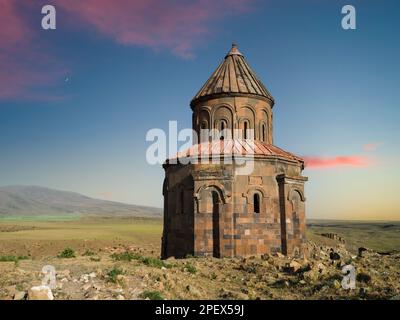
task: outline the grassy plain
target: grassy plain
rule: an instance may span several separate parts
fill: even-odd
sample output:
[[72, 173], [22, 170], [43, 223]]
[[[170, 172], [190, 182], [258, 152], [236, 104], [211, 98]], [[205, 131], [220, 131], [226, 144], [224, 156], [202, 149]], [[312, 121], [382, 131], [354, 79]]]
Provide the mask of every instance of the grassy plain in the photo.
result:
[[[139, 218], [135, 217], [119, 218], [103, 218], [93, 217], [83, 218], [77, 217], [64, 219], [44, 216], [35, 218], [27, 217], [20, 217], [16, 219], [6, 218], [0, 219], [0, 255], [13, 254], [27, 256], [38, 256], [53, 255], [66, 247], [72, 247], [76, 250], [80, 251], [89, 249], [96, 250], [107, 246], [126, 245], [132, 244], [151, 249], [157, 254], [160, 250], [162, 227], [162, 218]], [[354, 222], [344, 221], [310, 220], [307, 224], [307, 238], [316, 242], [329, 245], [330, 240], [320, 236], [321, 233], [335, 233], [345, 238], [348, 250], [354, 251], [359, 247], [366, 247], [378, 251], [390, 251], [395, 250], [400, 251], [400, 222]]]
[[111, 246], [132, 244], [149, 248], [154, 248], [154, 250], [159, 250], [162, 230], [162, 220], [158, 218], [100, 218], [96, 217], [62, 221], [57, 219], [45, 221], [41, 219], [20, 219], [15, 220], [7, 219], [0, 220], [0, 255], [15, 254], [15, 255], [40, 256], [53, 255], [66, 247], [72, 247], [76, 250], [80, 251], [84, 251], [88, 249], [99, 250], [104, 247]]
[[400, 251], [400, 222], [365, 221], [347, 221], [311, 220], [307, 222], [307, 234], [309, 239], [319, 243], [321, 240], [320, 233], [335, 233], [344, 238], [346, 242], [346, 246], [348, 250], [355, 251], [359, 247], [364, 247], [383, 252], [396, 251]]
[[[162, 218], [107, 218], [91, 217], [62, 221], [55, 219], [3, 219], [0, 223], [0, 299], [14, 299], [17, 293], [26, 294], [31, 287], [40, 284], [43, 277], [41, 271], [44, 265], [53, 265], [57, 271], [57, 288], [53, 292], [56, 299], [211, 299], [332, 299], [388, 299], [399, 295], [398, 270], [399, 254], [383, 255], [372, 253], [367, 257], [353, 259], [354, 254], [344, 250], [338, 241], [322, 237], [321, 233], [334, 232], [346, 238], [346, 246], [357, 250], [358, 246], [372, 247], [376, 250], [383, 251], [400, 250], [400, 223], [388, 223], [321, 221], [308, 221], [307, 235], [310, 240], [309, 249], [317, 256], [306, 260], [296, 259], [303, 266], [299, 272], [287, 272], [287, 265], [293, 261], [290, 257], [281, 258], [274, 256], [247, 258], [202, 258], [170, 259], [163, 261], [159, 259], [162, 229]], [[350, 260], [358, 272], [368, 274], [372, 279], [368, 284], [358, 281], [357, 286], [365, 288], [361, 296], [358, 290], [347, 291], [340, 288], [341, 270], [333, 264], [329, 257], [332, 248], [339, 251], [344, 262]]]

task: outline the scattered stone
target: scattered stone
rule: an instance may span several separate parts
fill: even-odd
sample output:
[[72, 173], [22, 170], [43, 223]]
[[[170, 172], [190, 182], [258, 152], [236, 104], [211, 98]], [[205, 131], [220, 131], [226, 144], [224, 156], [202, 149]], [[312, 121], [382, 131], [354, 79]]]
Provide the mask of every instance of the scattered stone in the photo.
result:
[[313, 282], [317, 281], [319, 276], [319, 272], [315, 269], [312, 269], [308, 271], [303, 273], [303, 278], [308, 282]]
[[369, 283], [371, 280], [371, 276], [369, 274], [362, 272], [361, 272], [357, 274], [356, 279], [357, 281], [365, 283]]
[[25, 300], [26, 296], [26, 292], [22, 291], [17, 291], [14, 295], [13, 300]]
[[262, 260], [268, 261], [270, 258], [270, 256], [267, 252], [266, 254], [262, 254], [261, 257]]
[[61, 278], [66, 278], [70, 277], [70, 270], [61, 270], [63, 271], [58, 271], [57, 274], [58, 277]]
[[336, 240], [340, 241], [341, 243], [345, 243], [345, 239], [337, 234], [333, 233], [321, 233], [321, 236]]
[[100, 291], [102, 288], [103, 287], [99, 284], [93, 284], [93, 288], [98, 291]]
[[29, 289], [28, 294], [28, 299], [31, 300], [52, 300], [55, 298], [54, 297], [51, 290], [48, 286], [40, 285], [42, 286], [35, 286]]
[[186, 288], [186, 290], [192, 294], [192, 295], [197, 296], [201, 296], [201, 292], [196, 288], [190, 285], [187, 285]]
[[358, 257], [362, 257], [363, 256], [363, 252], [366, 251], [367, 251], [367, 249], [363, 247], [359, 247], [358, 250]]
[[275, 255], [279, 258], [285, 258], [285, 257], [282, 253], [278, 252], [276, 252]]
[[366, 296], [367, 290], [366, 288], [361, 287], [359, 290], [359, 296], [363, 298]]
[[302, 268], [302, 264], [301, 264], [298, 262], [294, 260], [292, 261], [291, 261], [289, 265], [292, 271], [293, 272], [295, 273], [296, 272]]
[[341, 288], [341, 283], [337, 280], [334, 280], [332, 286], [334, 287], [332, 288], [339, 289]]
[[93, 286], [91, 284], [87, 284], [83, 286], [83, 290], [86, 291], [87, 291]]
[[337, 252], [332, 251], [329, 255], [331, 260], [340, 260], [341, 257], [340, 256]]

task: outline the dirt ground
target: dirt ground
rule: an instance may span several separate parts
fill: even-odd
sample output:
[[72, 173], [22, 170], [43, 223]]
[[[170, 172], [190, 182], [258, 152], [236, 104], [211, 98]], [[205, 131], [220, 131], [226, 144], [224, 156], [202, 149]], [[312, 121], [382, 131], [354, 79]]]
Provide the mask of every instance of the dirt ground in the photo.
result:
[[[400, 256], [397, 252], [381, 254], [371, 249], [365, 250], [360, 258], [355, 251], [349, 251], [345, 244], [313, 233], [309, 236], [309, 254], [307, 259], [266, 255], [259, 257], [237, 258], [195, 258], [159, 260], [161, 221], [156, 219], [131, 219], [93, 219], [63, 222], [0, 222], [0, 299], [29, 299], [29, 289], [42, 283], [44, 276], [41, 269], [47, 264], [55, 267], [56, 286], [51, 292], [55, 299], [243, 299], [398, 299], [400, 295]], [[356, 272], [355, 289], [344, 289], [342, 285], [343, 276], [341, 268], [345, 265], [352, 265]]]

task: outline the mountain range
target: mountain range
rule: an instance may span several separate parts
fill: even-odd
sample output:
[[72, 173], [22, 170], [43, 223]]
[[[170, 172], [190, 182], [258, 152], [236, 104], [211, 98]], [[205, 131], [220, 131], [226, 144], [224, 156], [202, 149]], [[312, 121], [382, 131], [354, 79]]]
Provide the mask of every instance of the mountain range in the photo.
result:
[[36, 186], [6, 186], [0, 188], [0, 217], [9, 216], [40, 216], [38, 215], [64, 216], [70, 214], [105, 216], [124, 216], [147, 217], [160, 217], [163, 211], [159, 208], [134, 205], [91, 198], [75, 192], [63, 191]]

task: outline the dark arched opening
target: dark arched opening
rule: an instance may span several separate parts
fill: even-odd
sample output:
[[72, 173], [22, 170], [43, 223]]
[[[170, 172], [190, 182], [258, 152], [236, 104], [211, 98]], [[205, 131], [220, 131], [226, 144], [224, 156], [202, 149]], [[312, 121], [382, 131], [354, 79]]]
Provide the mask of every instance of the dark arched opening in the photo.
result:
[[213, 256], [216, 257], [220, 257], [220, 227], [219, 223], [220, 209], [220, 204], [218, 192], [214, 191], [212, 191], [212, 195], [213, 207], [212, 212], [213, 234]]
[[266, 125], [262, 124], [262, 141], [266, 142], [264, 141], [266, 141], [265, 126]]
[[253, 197], [254, 211], [254, 213], [260, 213], [260, 197], [258, 193], [255, 193]]

